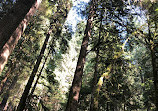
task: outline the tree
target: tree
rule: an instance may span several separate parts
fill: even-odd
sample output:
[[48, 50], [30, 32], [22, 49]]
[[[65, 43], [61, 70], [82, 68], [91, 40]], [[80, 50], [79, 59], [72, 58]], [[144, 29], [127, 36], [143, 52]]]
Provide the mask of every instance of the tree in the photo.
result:
[[95, 0], [92, 0], [91, 3], [90, 10], [88, 18], [86, 27], [83, 40], [82, 43], [79, 56], [75, 72], [74, 77], [71, 88], [70, 89], [69, 96], [66, 108], [66, 111], [77, 111], [78, 103], [79, 95], [81, 87], [82, 81], [83, 70], [85, 62], [87, 49], [88, 45], [89, 38], [91, 37], [91, 31], [93, 19], [94, 13], [95, 4]]
[[96, 89], [98, 78], [98, 66], [99, 58], [100, 48], [98, 44], [102, 43], [100, 42], [101, 38], [101, 33], [103, 28], [102, 27], [103, 13], [104, 13], [102, 9], [101, 13], [100, 22], [99, 30], [100, 28], [99, 32], [98, 43], [97, 42], [98, 47], [97, 45], [94, 50], [95, 50], [96, 56], [95, 61], [94, 72], [93, 81], [92, 86], [93, 84], [92, 89], [91, 98], [90, 111], [97, 111], [98, 109], [98, 99], [96, 90], [97, 88]]
[[38, 70], [38, 68], [40, 64], [44, 54], [48, 41], [49, 40], [51, 31], [50, 30], [46, 36], [46, 38], [42, 47], [41, 51], [39, 55], [36, 63], [30, 77], [24, 91], [20, 100], [19, 104], [17, 108], [17, 111], [23, 111], [25, 107], [25, 103], [30, 90], [32, 84], [35, 76]]
[[[82, 18], [88, 17], [86, 26], [84, 20], [77, 25], [77, 30], [67, 31], [69, 24], [63, 28], [63, 24], [67, 16], [70, 4], [69, 0], [44, 0], [39, 9], [28, 24], [24, 33], [9, 58], [8, 63], [0, 76], [0, 110], [16, 110], [18, 104], [19, 102], [18, 110], [23, 110], [23, 109], [31, 111], [50, 110], [82, 111], [86, 110], [97, 111], [120, 111], [133, 110], [144, 111], [157, 110], [157, 84], [158, 50], [157, 25], [158, 5], [156, 1], [152, 2], [149, 0], [143, 0], [140, 2], [116, 0], [97, 0], [99, 1], [91, 0], [90, 4], [85, 5], [83, 1], [77, 1], [82, 4], [75, 5], [73, 9], [77, 7], [77, 13], [83, 12]], [[0, 20], [3, 16], [3, 14], [10, 13], [8, 10], [15, 2], [11, 0], [3, 0], [3, 3], [0, 3]], [[68, 95], [67, 90], [73, 78], [72, 86]], [[46, 45], [46, 41], [48, 41], [48, 48]], [[43, 44], [45, 37], [46, 40], [43, 46]], [[75, 71], [74, 79], [72, 76]], [[22, 96], [20, 102], [19, 101], [21, 94]], [[76, 70], [74, 69], [77, 62]], [[33, 80], [37, 77], [36, 81]]]
[[29, 22], [30, 19], [34, 14], [36, 10], [41, 2], [41, 0], [35, 0], [28, 2], [28, 0], [18, 0], [10, 11], [4, 16], [0, 22], [0, 55], [0, 73], [1, 73], [5, 65], [6, 64], [9, 57], [14, 48], [21, 36]]
[[155, 91], [154, 92], [154, 97], [155, 97], [154, 99], [155, 109], [158, 110], [158, 81], [157, 83], [158, 79], [158, 74], [157, 63], [158, 65], [157, 61], [158, 57], [157, 55], [158, 51], [157, 49], [158, 49], [157, 45], [158, 43], [158, 39], [156, 35], [157, 35], [157, 6], [158, 8], [157, 3], [155, 0], [154, 2], [149, 0], [145, 1], [143, 1], [141, 2], [141, 6], [140, 10], [145, 13], [143, 15], [145, 19], [145, 23], [140, 25], [142, 26], [140, 27], [136, 26], [137, 32], [136, 36], [135, 34], [136, 39], [140, 40], [138, 41], [144, 44], [150, 52], [152, 69], [152, 76], [150, 77], [153, 77], [153, 83]]
[[[60, 24], [63, 24], [67, 16], [67, 12], [69, 11], [70, 5], [71, 4], [67, 4], [64, 2], [67, 6], [66, 7], [62, 7], [66, 9], [64, 10], [65, 9], [61, 10], [60, 11], [61, 5], [63, 2], [64, 1], [61, 1], [58, 3], [59, 7], [58, 5], [57, 10], [54, 15], [53, 18], [52, 22], [50, 23], [50, 27], [45, 39], [45, 40], [40, 53], [37, 59], [37, 61], [30, 76], [26, 86], [23, 93], [18, 106], [17, 109], [17, 111], [21, 111], [24, 110], [27, 97], [28, 97], [30, 89], [34, 80], [34, 78], [37, 72], [39, 67], [45, 51], [46, 49], [46, 47], [48, 43], [50, 36], [51, 32], [52, 34], [53, 32], [55, 37], [59, 37], [60, 36], [62, 27], [61, 27], [62, 25]], [[59, 18], [61, 17], [65, 18], [63, 19]], [[56, 38], [51, 38], [54, 39]], [[67, 0], [66, 2], [68, 2]]]
[[[92, 60], [88, 60], [86, 71], [84, 73], [84, 84], [82, 84], [82, 87], [80, 97], [81, 98], [79, 102], [80, 104], [80, 110], [89, 110], [88, 106], [90, 106], [89, 101], [94, 102], [93, 98], [94, 95], [96, 105], [96, 110], [109, 110], [116, 109], [114, 110], [122, 109], [122, 105], [126, 103], [124, 102], [130, 98], [127, 98], [124, 100], [124, 96], [129, 97], [128, 94], [130, 95], [130, 90], [128, 90], [128, 84], [125, 84], [122, 80], [127, 81], [124, 76], [126, 72], [122, 70], [121, 69], [126, 66], [126, 60], [121, 56], [123, 56], [122, 51], [120, 47], [123, 47], [119, 44], [123, 44], [122, 41], [126, 41], [126, 36], [122, 36], [120, 33], [124, 31], [126, 34], [126, 28], [127, 28], [124, 24], [128, 23], [122, 19], [127, 18], [126, 20], [128, 20], [128, 11], [125, 4], [121, 1], [114, 2], [110, 1], [101, 1], [103, 2], [98, 1], [97, 15], [94, 22], [93, 34], [93, 38], [91, 39], [90, 46], [91, 48], [89, 52], [98, 50], [99, 48], [99, 54], [94, 55], [97, 57], [97, 55], [100, 56], [96, 59], [97, 58], [91, 58], [89, 55], [88, 58]], [[90, 91], [92, 91], [92, 95], [93, 91], [89, 86], [89, 85], [94, 86], [96, 87], [95, 94], [93, 95], [92, 96], [92, 100], [90, 100]], [[106, 10], [103, 15], [103, 24], [102, 29], [100, 26], [101, 19], [102, 17], [100, 17], [102, 11], [103, 11]], [[96, 67], [95, 65], [92, 64], [97, 64], [97, 73], [97, 77], [95, 74], [95, 78], [91, 79], [92, 75], [91, 73], [96, 73], [95, 69]], [[127, 91], [127, 94], [121, 94], [121, 88], [123, 89]], [[87, 84], [87, 81], [89, 81], [90, 78], [92, 82], [88, 82], [90, 84]], [[106, 79], [108, 75], [110, 75], [110, 79]], [[99, 39], [99, 35], [101, 36], [100, 41], [98, 44]], [[91, 53], [87, 53], [92, 56], [93, 52]], [[109, 68], [109, 64], [111, 64], [111, 68]], [[120, 89], [116, 87], [116, 85], [120, 87]], [[99, 76], [100, 76], [100, 80], [98, 81], [99, 77], [98, 77]], [[97, 80], [97, 83], [95, 83], [95, 80]], [[109, 69], [113, 71], [108, 71]], [[116, 96], [117, 98], [119, 100], [116, 100]], [[118, 85], [122, 84], [121, 85], [121, 87]], [[90, 104], [93, 105], [94, 107], [94, 104]], [[128, 34], [130, 34], [129, 31]], [[123, 30], [120, 29], [122, 28]]]

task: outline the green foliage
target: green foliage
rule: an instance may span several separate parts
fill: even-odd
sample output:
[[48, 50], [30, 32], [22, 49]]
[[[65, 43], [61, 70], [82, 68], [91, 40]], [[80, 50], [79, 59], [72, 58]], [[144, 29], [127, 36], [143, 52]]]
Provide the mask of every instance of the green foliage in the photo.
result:
[[[158, 31], [157, 33], [158, 1], [153, 2], [149, 0], [143, 0], [137, 4], [130, 1], [130, 2], [119, 0], [98, 0], [96, 5], [95, 14], [90, 41], [87, 53], [82, 85], [79, 101], [79, 111], [90, 110], [91, 99], [93, 86], [96, 86], [97, 94], [95, 100], [98, 104], [99, 111], [114, 111], [112, 110], [130, 111], [134, 110], [141, 111], [149, 110], [155, 111], [155, 99], [154, 80], [151, 53], [151, 49], [154, 49], [156, 55], [157, 53], [157, 39]], [[8, 108], [16, 107], [19, 101], [20, 96], [23, 91], [26, 82], [29, 77], [47, 33], [50, 28], [52, 30], [51, 39], [44, 55], [46, 57], [50, 48], [52, 53], [48, 56], [48, 60], [42, 71], [42, 75], [39, 80], [35, 91], [32, 97], [27, 101], [26, 110], [33, 111], [38, 111], [42, 110], [49, 111], [55, 110], [56, 111], [65, 109], [66, 99], [66, 94], [73, 78], [73, 77], [82, 39], [83, 39], [85, 28], [85, 21], [78, 22], [77, 27], [74, 33], [70, 24], [64, 24], [65, 20], [72, 5], [69, 0], [43, 0], [42, 4], [39, 9], [31, 20], [25, 31], [14, 50], [0, 78], [1, 83], [7, 77], [7, 80], [1, 92], [0, 90], [0, 100], [1, 102], [6, 99], [7, 104], [9, 104]], [[0, 19], [7, 13], [14, 3], [12, 0], [3, 0], [0, 4]], [[89, 13], [89, 6], [87, 3], [87, 7], [83, 7], [82, 1], [77, 7], [78, 12], [83, 14], [81, 18], [86, 18]], [[98, 84], [94, 85], [94, 79], [97, 79]], [[95, 71], [97, 74], [97, 78], [93, 78]], [[43, 60], [39, 69], [42, 67]], [[6, 76], [9, 72], [10, 76]], [[141, 13], [138, 16], [137, 13]], [[98, 54], [98, 58], [96, 58]]]

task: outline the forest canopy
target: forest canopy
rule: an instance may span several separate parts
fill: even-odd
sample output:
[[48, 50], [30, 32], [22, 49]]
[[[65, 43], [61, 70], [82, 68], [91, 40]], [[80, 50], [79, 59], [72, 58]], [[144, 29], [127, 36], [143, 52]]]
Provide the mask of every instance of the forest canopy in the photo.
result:
[[0, 111], [158, 111], [158, 0], [0, 0]]

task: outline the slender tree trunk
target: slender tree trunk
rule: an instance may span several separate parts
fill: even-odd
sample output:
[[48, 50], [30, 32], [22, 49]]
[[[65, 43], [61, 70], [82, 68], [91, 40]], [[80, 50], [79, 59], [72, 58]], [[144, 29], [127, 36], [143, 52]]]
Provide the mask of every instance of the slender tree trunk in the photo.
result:
[[0, 105], [0, 111], [4, 110], [4, 108], [7, 109], [5, 107], [10, 94], [10, 90], [14, 88], [15, 84], [17, 83], [18, 75], [16, 75], [13, 79], [12, 83], [11, 84], [5, 93], [3, 97], [3, 99]]
[[[3, 92], [7, 90], [7, 87], [11, 87], [9, 86], [13, 83], [11, 82], [15, 80], [14, 79], [15, 76], [13, 72], [14, 72], [16, 67], [18, 67], [17, 62], [16, 60], [14, 63], [10, 64], [10, 66], [6, 74], [4, 79], [1, 81], [0, 88], [0, 95], [4, 93]], [[12, 76], [11, 77], [11, 75], [12, 75]]]
[[0, 111], [4, 111], [3, 110], [6, 104], [9, 97], [9, 92], [7, 91], [4, 95], [2, 102], [0, 104]]
[[114, 111], [114, 107], [113, 103], [110, 103], [110, 111]]
[[97, 55], [95, 59], [96, 59], [96, 61], [94, 69], [95, 70], [93, 80], [92, 86], [93, 85], [92, 89], [91, 100], [90, 111], [98, 111], [98, 95], [96, 89], [97, 89], [97, 85], [98, 77], [97, 79], [98, 75], [98, 66], [99, 52], [99, 48], [98, 46], [96, 53]]
[[[158, 43], [154, 41], [151, 33], [150, 25], [150, 21], [148, 21], [148, 41], [153, 41], [153, 43], [149, 43], [151, 42], [147, 43], [151, 46], [149, 46], [151, 52], [151, 56], [152, 62], [151, 60], [152, 64], [153, 72], [153, 76], [154, 86], [155, 92], [154, 97], [155, 95], [155, 101], [156, 111], [158, 111], [158, 57], [156, 56], [156, 52], [158, 55], [158, 45], [157, 47]], [[158, 40], [157, 38], [156, 41]]]
[[[25, 107], [26, 104], [25, 103], [30, 91], [30, 89], [34, 80], [34, 78], [37, 72], [42, 59], [46, 48], [46, 46], [50, 37], [50, 35], [52, 32], [55, 33], [55, 37], [56, 36], [60, 35], [61, 31], [58, 32], [59, 29], [57, 29], [61, 26], [57, 26], [55, 27], [56, 29], [55, 31], [54, 28], [52, 26], [57, 23], [54, 19], [53, 22], [51, 24], [50, 28], [48, 32], [44, 43], [41, 50], [40, 55], [39, 55], [36, 63], [29, 79], [26, 86], [25, 87], [24, 91], [20, 100], [19, 104], [17, 108], [17, 111], [23, 111]], [[60, 6], [59, 8], [58, 6], [57, 11], [54, 15], [54, 17], [57, 17], [59, 12], [60, 14], [61, 12], [60, 8], [59, 10]], [[60, 24], [64, 23], [65, 19], [66, 19], [67, 15], [63, 15], [60, 17], [65, 17], [61, 22], [59, 19], [59, 23], [62, 23]], [[65, 10], [68, 12], [70, 8], [70, 4], [69, 3], [65, 5], [67, 5], [67, 6]], [[68, 3], [69, 0], [67, 0]], [[63, 11], [62, 13], [64, 13]]]
[[[97, 48], [96, 52], [96, 56], [95, 61], [96, 63], [95, 64], [94, 71], [95, 69], [94, 74], [92, 86], [91, 100], [90, 111], [98, 111], [98, 95], [96, 90], [97, 88], [98, 74], [98, 69], [99, 55], [100, 50], [99, 45], [97, 45], [99, 46], [95, 48]], [[98, 43], [96, 44], [101, 44], [100, 43], [101, 36], [102, 26], [103, 12], [101, 12], [101, 19], [100, 26], [99, 30], [100, 28], [99, 32]]]
[[1, 81], [0, 86], [0, 96], [2, 94], [3, 90], [4, 87], [8, 79], [8, 78], [10, 75], [12, 68], [9, 68], [6, 74], [4, 79]]
[[36, 81], [33, 87], [29, 96], [31, 97], [32, 96], [34, 92], [38, 82], [40, 78], [45, 65], [50, 54], [52, 50], [50, 48], [47, 56], [46, 56], [43, 64], [41, 69], [39, 73]]
[[78, 104], [79, 94], [81, 88], [82, 80], [83, 70], [85, 62], [87, 49], [88, 45], [89, 37], [91, 36], [91, 32], [92, 24], [94, 13], [94, 8], [95, 0], [92, 0], [91, 3], [90, 11], [89, 16], [87, 22], [86, 28], [85, 31], [85, 35], [83, 39], [80, 52], [76, 68], [73, 81], [72, 84], [69, 94], [68, 103], [67, 101], [66, 111], [77, 111]]
[[13, 50], [21, 36], [30, 20], [31, 16], [33, 16], [33, 15], [41, 2], [41, 0], [18, 0], [10, 11], [6, 16], [4, 16], [0, 22], [0, 73], [1, 73], [5, 65], [6, 64], [9, 57], [9, 56]]
[[126, 105], [124, 103], [123, 108], [124, 110], [122, 111], [126, 111]]
[[[156, 111], [158, 111], [158, 69], [157, 65], [158, 63], [156, 63], [156, 57], [154, 49], [152, 47], [151, 52], [152, 63], [153, 71], [153, 75], [154, 79], [153, 77], [154, 82], [155, 94], [155, 101]], [[157, 57], [157, 59], [158, 59], [158, 58]]]
[[107, 101], [106, 111], [109, 111], [109, 105]]
[[48, 41], [50, 37], [51, 30], [48, 31], [50, 32], [48, 32], [45, 40], [40, 53], [39, 55], [36, 63], [30, 77], [25, 88], [21, 98], [19, 104], [17, 108], [17, 111], [23, 111], [25, 107], [25, 103], [29, 93], [31, 87], [35, 76], [37, 72], [42, 59], [47, 45]]
[[[49, 51], [46, 57], [45, 58], [44, 62], [40, 71], [38, 75], [35, 83], [27, 99], [27, 103], [30, 103], [32, 96], [36, 88], [38, 82], [40, 78], [45, 65], [50, 54], [52, 50], [50, 48]], [[40, 101], [40, 100], [39, 99], [39, 101]]]
[[[140, 69], [140, 73], [141, 83], [144, 84], [145, 82], [145, 76], [141, 73], [143, 73]], [[145, 101], [144, 104], [147, 109], [147, 111], [148, 111], [149, 107], [149, 102], [147, 101]], [[145, 89], [144, 85], [142, 88], [143, 96], [144, 96]], [[145, 67], [145, 64], [143, 64], [143, 67]], [[146, 75], [146, 72], [145, 73]], [[145, 108], [144, 107], [144, 109], [145, 109]]]

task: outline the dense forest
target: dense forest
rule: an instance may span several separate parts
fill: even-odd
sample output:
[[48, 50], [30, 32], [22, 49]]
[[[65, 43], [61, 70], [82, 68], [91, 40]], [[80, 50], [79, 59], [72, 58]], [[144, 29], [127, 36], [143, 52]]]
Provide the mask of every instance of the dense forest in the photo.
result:
[[158, 111], [158, 0], [0, 0], [0, 111]]

